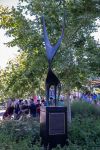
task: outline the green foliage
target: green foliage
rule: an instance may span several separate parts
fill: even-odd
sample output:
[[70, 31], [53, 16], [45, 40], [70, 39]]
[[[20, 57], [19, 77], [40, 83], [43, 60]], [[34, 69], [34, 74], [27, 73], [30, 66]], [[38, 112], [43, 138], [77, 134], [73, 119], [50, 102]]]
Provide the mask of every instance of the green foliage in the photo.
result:
[[94, 106], [96, 105], [91, 105], [85, 102], [75, 102], [73, 103], [72, 104], [72, 121], [71, 125], [69, 129], [68, 135], [68, 139], [69, 145], [64, 147], [65, 148], [60, 148], [59, 146], [53, 150], [55, 150], [87, 150], [91, 150], [89, 149], [95, 150], [99, 150], [100, 148], [100, 107]]
[[[92, 104], [90, 107], [90, 104], [79, 102], [75, 102], [77, 103], [73, 103], [72, 107], [72, 111], [74, 114], [73, 116], [71, 125], [68, 132], [68, 139], [69, 145], [66, 146], [62, 148], [62, 147], [58, 146], [52, 150], [95, 150], [99, 150], [100, 148], [100, 112], [98, 107], [98, 111]], [[7, 150], [5, 149], [12, 150], [43, 150], [43, 147], [41, 147], [40, 142], [39, 127], [40, 129], [38, 120], [36, 120], [32, 118], [21, 121], [12, 121], [14, 120], [9, 121], [5, 121], [0, 124], [0, 149], [3, 150]]]
[[59, 146], [53, 150], [91, 150], [99, 150], [100, 148], [100, 107], [98, 107], [94, 105], [89, 104], [85, 102], [75, 102], [73, 103], [72, 104], [72, 121], [71, 125], [69, 129], [68, 135], [68, 139], [69, 145], [64, 147], [65, 148], [60, 148]]
[[76, 116], [77, 115], [81, 115], [83, 117], [90, 117], [88, 116], [92, 117], [92, 116], [96, 118], [99, 118], [100, 116], [100, 107], [96, 105], [87, 103], [88, 102], [81, 101], [77, 101], [79, 102], [73, 102], [71, 108], [72, 113], [72, 117]]
[[14, 97], [21, 97], [28, 96], [36, 91], [40, 91], [44, 92], [44, 81], [46, 76], [47, 64], [44, 47], [42, 31], [41, 16], [44, 15], [47, 29], [50, 41], [52, 44], [56, 43], [58, 39], [61, 34], [61, 30], [63, 21], [65, 25], [64, 34], [64, 38], [59, 50], [54, 60], [53, 65], [54, 70], [59, 77], [64, 86], [65, 90], [69, 88], [70, 89], [77, 87], [78, 83], [82, 84], [87, 82], [87, 78], [89, 78], [91, 74], [97, 76], [100, 74], [99, 65], [100, 67], [100, 62], [99, 60], [100, 56], [98, 43], [91, 37], [91, 33], [96, 30], [97, 25], [95, 24], [96, 19], [100, 17], [100, 11], [99, 7], [100, 5], [99, 1], [89, 0], [90, 1], [84, 0], [77, 1], [73, 0], [64, 1], [56, 0], [49, 0], [51, 1], [45, 0], [19, 0], [19, 4], [18, 4], [17, 8], [7, 9], [9, 8], [4, 8], [0, 5], [0, 27], [5, 29], [7, 36], [13, 37], [13, 40], [8, 42], [6, 46], [19, 46], [19, 51], [23, 52], [21, 54], [20, 60], [17, 59], [17, 68], [15, 63], [13, 62], [3, 71], [0, 82], [1, 83], [0, 88], [1, 98]]
[[[1, 91], [3, 91], [0, 96], [3, 100], [4, 97], [4, 99], [10, 97], [14, 97], [12, 98], [18, 97], [16, 98], [26, 97], [33, 94], [38, 87], [39, 90], [39, 85], [41, 90], [42, 92], [42, 87], [43, 87], [41, 83], [44, 83], [42, 82], [41, 82], [41, 78], [43, 79], [42, 75], [41, 74], [43, 71], [46, 64], [45, 65], [45, 60], [41, 62], [43, 63], [39, 65], [38, 66], [40, 59], [36, 58], [38, 56], [35, 56], [35, 58], [33, 56], [26, 54], [28, 53], [22, 52], [20, 56], [18, 56], [14, 62], [9, 62], [8, 67], [7, 66], [6, 70], [2, 70], [0, 73], [1, 79]], [[35, 62], [34, 63], [34, 59], [37, 59]], [[42, 64], [44, 64], [44, 67], [42, 67]]]
[[88, 150], [90, 146], [91, 147], [94, 147], [99, 146], [100, 148], [100, 127], [99, 122], [100, 124], [100, 119], [97, 119], [93, 117], [87, 118], [82, 118], [82, 116], [78, 116], [76, 117], [72, 120], [72, 124], [69, 136], [69, 141], [70, 139], [72, 143], [75, 144], [79, 145], [80, 146], [84, 146], [89, 147], [87, 148]]
[[4, 122], [0, 124], [0, 149], [3, 150], [7, 149], [10, 150], [19, 150], [17, 149], [22, 150], [22, 149], [25, 150], [31, 150], [36, 147], [38, 147], [38, 142], [40, 141], [39, 132], [39, 124], [37, 120], [33, 120], [33, 118], [30, 118], [30, 119], [22, 121], [4, 121]]

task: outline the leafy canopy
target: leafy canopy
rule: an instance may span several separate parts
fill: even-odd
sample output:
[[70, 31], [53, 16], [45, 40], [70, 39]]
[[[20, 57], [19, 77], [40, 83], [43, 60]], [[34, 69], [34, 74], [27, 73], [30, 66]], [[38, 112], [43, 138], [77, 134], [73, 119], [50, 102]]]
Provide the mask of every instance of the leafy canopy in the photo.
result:
[[13, 40], [7, 43], [8, 47], [18, 46], [21, 53], [19, 57], [16, 61], [9, 64], [5, 70], [1, 70], [1, 93], [7, 97], [19, 97], [28, 95], [34, 93], [34, 91], [44, 91], [44, 81], [46, 76], [47, 70], [47, 63], [45, 53], [45, 49], [43, 39], [43, 33], [41, 20], [41, 16], [44, 15], [49, 36], [49, 38], [52, 44], [56, 43], [61, 33], [63, 22], [65, 26], [64, 29], [64, 38], [52, 65], [53, 65], [53, 69], [61, 81], [64, 86], [64, 89], [76, 87], [80, 88], [84, 82], [86, 82], [88, 78], [92, 75], [99, 76], [100, 74], [100, 60], [99, 62], [100, 54], [100, 48], [98, 43], [91, 37], [91, 33], [95, 31], [97, 27], [95, 22], [100, 16], [100, 2], [96, 0], [79, 0], [81, 1], [75, 0], [49, 0], [51, 1], [45, 0], [19, 0], [19, 4], [18, 4], [17, 8], [13, 8], [11, 9], [0, 7], [0, 27], [6, 30], [7, 36], [13, 37]]

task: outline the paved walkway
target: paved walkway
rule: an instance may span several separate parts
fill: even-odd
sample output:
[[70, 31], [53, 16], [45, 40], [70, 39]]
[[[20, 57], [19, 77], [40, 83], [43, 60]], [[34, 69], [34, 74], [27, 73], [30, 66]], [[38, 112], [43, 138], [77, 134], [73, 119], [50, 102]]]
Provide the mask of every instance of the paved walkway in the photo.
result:
[[3, 113], [6, 111], [3, 109], [4, 110], [0, 110], [0, 120], [2, 120]]

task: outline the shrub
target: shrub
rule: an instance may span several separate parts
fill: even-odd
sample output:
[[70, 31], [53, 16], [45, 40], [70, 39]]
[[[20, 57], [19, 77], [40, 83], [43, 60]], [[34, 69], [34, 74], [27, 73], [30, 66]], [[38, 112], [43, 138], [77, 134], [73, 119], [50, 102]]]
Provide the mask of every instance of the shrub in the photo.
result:
[[40, 141], [39, 131], [40, 127], [38, 126], [40, 126], [38, 121], [31, 118], [32, 119], [28, 119], [24, 121], [16, 121], [11, 120], [2, 122], [0, 126], [0, 150], [29, 150], [33, 149], [34, 145], [36, 148], [36, 145], [35, 144]]
[[72, 124], [69, 131], [69, 140], [71, 143], [76, 144], [80, 146], [84, 146], [91, 147], [100, 146], [100, 119], [95, 119], [94, 116], [90, 117], [85, 117], [83, 118], [82, 116], [78, 115], [76, 117], [72, 119]]
[[78, 114], [79, 114], [84, 117], [87, 116], [91, 116], [91, 115], [96, 117], [96, 118], [100, 117], [100, 106], [98, 106], [94, 104], [90, 104], [86, 102], [82, 101], [77, 101], [79, 102], [73, 102], [71, 106], [72, 113], [72, 117], [74, 117]]
[[[62, 148], [59, 145], [55, 148], [52, 150], [100, 150], [100, 112], [99, 107], [83, 102], [74, 102], [72, 105], [72, 123], [69, 129], [68, 133], [68, 137], [69, 145]], [[0, 124], [0, 150], [44, 150], [44, 149], [40, 144], [40, 125], [38, 120], [31, 118], [21, 121], [9, 120], [11, 121], [5, 121]]]
[[92, 149], [95, 150], [99, 150], [100, 148], [100, 106], [99, 106], [92, 104], [91, 104], [81, 101], [77, 102], [73, 102], [72, 105], [72, 122], [69, 132], [69, 140], [71, 143], [80, 147], [84, 147], [84, 149], [88, 150]]

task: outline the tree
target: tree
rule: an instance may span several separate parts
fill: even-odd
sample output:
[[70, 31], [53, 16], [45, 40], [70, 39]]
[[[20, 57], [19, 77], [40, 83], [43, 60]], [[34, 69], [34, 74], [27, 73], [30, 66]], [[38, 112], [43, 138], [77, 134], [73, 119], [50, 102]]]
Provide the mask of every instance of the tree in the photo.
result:
[[[78, 1], [72, 0], [68, 1], [54, 0], [49, 1], [47, 0], [20, 0], [17, 9], [12, 8], [12, 10], [1, 8], [1, 27], [7, 30], [7, 36], [13, 36], [13, 40], [7, 43], [8, 46], [13, 46], [17, 45], [19, 47], [20, 51], [24, 51], [27, 55], [27, 59], [23, 58], [25, 61], [25, 68], [21, 69], [20, 65], [15, 69], [11, 71], [14, 74], [12, 79], [9, 74], [9, 82], [14, 83], [11, 81], [17, 79], [18, 82], [20, 78], [24, 82], [23, 77], [23, 73], [26, 79], [30, 86], [26, 89], [29, 91], [34, 87], [31, 85], [35, 85], [34, 88], [36, 88], [40, 83], [39, 79], [41, 78], [41, 82], [45, 77], [47, 68], [47, 63], [45, 58], [45, 54], [43, 40], [41, 20], [41, 16], [43, 15], [45, 16], [46, 24], [50, 39], [53, 45], [56, 41], [60, 35], [63, 21], [65, 25], [65, 33], [64, 37], [63, 42], [53, 63], [53, 67], [55, 71], [61, 79], [61, 82], [64, 84], [65, 90], [71, 90], [73, 87], [81, 85], [91, 74], [99, 74], [98, 68], [99, 64], [99, 56], [95, 53], [99, 51], [99, 47], [97, 47], [97, 43], [92, 39], [90, 35], [96, 28], [95, 20], [99, 17], [100, 11], [99, 7], [100, 3], [99, 1], [89, 0], [82, 0]], [[13, 86], [15, 89], [12, 93], [17, 93], [18, 88], [24, 88], [20, 95], [24, 92], [25, 85], [20, 82], [18, 83], [19, 87], [15, 88], [17, 85], [17, 81]], [[12, 84], [8, 85], [8, 89], [12, 89]], [[31, 19], [29, 15], [33, 17], [35, 19]], [[17, 72], [21, 74], [16, 76]], [[95, 69], [93, 65], [95, 61]], [[37, 84], [34, 83], [37, 81]]]

